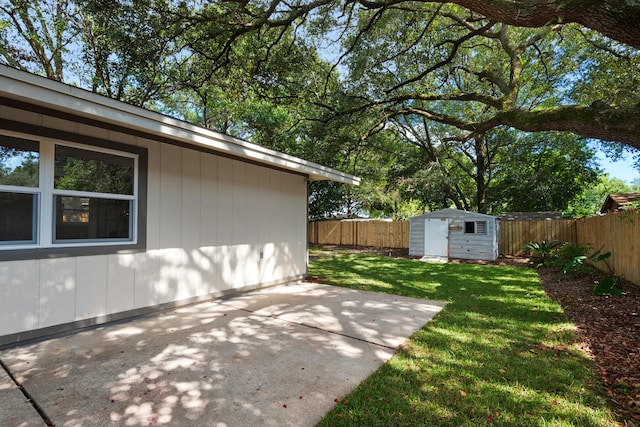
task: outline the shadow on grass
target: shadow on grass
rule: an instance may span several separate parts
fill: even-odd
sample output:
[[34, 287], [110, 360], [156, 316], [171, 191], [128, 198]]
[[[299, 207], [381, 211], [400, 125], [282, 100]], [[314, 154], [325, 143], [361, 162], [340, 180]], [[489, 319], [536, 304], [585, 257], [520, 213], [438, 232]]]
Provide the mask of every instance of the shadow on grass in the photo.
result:
[[559, 306], [548, 298], [540, 286], [537, 272], [528, 269], [468, 264], [429, 264], [412, 260], [345, 254], [334, 256], [321, 256], [311, 265], [310, 274], [334, 285], [448, 302], [446, 308], [431, 322], [418, 331], [390, 361], [338, 403], [320, 425], [393, 425], [466, 426], [489, 425], [520, 426], [598, 426], [615, 425], [590, 361], [572, 345], [573, 328]]

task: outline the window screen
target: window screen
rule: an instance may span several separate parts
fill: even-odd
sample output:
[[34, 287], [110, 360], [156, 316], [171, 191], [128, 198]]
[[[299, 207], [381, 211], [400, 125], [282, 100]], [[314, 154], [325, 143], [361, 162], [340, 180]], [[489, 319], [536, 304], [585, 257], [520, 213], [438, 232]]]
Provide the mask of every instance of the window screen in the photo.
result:
[[487, 234], [487, 222], [485, 221], [466, 221], [465, 224], [465, 234]]

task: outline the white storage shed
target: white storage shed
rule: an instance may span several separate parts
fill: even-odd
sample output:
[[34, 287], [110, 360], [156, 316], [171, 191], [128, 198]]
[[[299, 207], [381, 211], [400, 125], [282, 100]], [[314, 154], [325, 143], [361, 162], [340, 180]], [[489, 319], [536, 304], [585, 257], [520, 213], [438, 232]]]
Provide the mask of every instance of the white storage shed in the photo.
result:
[[0, 345], [119, 319], [226, 294], [304, 278], [307, 271], [307, 213], [309, 180], [328, 180], [357, 185], [357, 177], [77, 88], [0, 65]]
[[497, 217], [488, 215], [452, 209], [439, 210], [410, 218], [410, 228], [409, 255], [426, 257], [426, 259], [443, 260], [451, 258], [486, 260], [495, 261], [498, 255], [499, 222]]

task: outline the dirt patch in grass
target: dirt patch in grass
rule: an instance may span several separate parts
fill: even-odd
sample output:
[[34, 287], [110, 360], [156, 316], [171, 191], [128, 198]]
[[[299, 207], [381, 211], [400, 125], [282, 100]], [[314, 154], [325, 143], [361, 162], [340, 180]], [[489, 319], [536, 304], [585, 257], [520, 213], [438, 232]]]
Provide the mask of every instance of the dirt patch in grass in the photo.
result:
[[552, 299], [560, 303], [568, 317], [577, 327], [584, 351], [592, 358], [603, 381], [609, 398], [620, 416], [631, 426], [640, 425], [640, 286], [627, 282], [622, 282], [622, 288], [626, 295], [606, 297], [591, 295], [594, 284], [602, 277], [596, 274], [580, 276], [562, 275], [556, 271], [548, 269], [540, 269], [539, 274], [543, 288]]

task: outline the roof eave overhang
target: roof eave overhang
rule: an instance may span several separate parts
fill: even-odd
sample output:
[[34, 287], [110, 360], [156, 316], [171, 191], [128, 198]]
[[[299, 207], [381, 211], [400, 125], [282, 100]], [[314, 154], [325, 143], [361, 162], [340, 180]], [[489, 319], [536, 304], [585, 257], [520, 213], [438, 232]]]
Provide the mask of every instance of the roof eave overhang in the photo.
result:
[[352, 185], [360, 185], [360, 178], [343, 172], [276, 151], [151, 111], [140, 108], [75, 87], [0, 65], [0, 95], [9, 98], [118, 126], [168, 138], [198, 147], [202, 147], [236, 157], [306, 175], [311, 180], [329, 180]]

